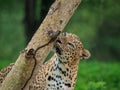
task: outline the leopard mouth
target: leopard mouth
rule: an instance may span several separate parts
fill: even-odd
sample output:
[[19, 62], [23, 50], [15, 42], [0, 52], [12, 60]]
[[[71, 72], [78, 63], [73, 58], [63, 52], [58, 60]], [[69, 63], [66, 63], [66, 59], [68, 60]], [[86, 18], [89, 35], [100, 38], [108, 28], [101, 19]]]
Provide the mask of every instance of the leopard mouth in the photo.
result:
[[59, 53], [57, 54], [62, 55], [62, 49], [60, 47], [56, 46], [55, 47], [56, 53]]

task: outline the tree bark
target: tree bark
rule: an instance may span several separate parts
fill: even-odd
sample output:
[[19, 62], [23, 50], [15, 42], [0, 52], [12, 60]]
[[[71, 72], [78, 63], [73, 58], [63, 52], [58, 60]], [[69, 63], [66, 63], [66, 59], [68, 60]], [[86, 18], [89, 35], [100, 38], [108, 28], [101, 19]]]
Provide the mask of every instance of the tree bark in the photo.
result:
[[[38, 50], [38, 48], [47, 43], [52, 39], [53, 39], [54, 35], [52, 37], [49, 33], [51, 30], [55, 32], [58, 30], [62, 31], [68, 22], [70, 18], [79, 4], [81, 0], [56, 0], [52, 5], [50, 8], [48, 13], [46, 17], [41, 25], [38, 29], [29, 43], [24, 51], [20, 53], [20, 55], [15, 63], [15, 64], [12, 69], [3, 82], [1, 87], [0, 90], [19, 90], [24, 89], [25, 85], [27, 85], [27, 81], [31, 82], [32, 78], [34, 78], [43, 62], [49, 53], [53, 46], [54, 42], [54, 40], [45, 46]], [[37, 51], [34, 55], [34, 53], [36, 50], [37, 48]]]

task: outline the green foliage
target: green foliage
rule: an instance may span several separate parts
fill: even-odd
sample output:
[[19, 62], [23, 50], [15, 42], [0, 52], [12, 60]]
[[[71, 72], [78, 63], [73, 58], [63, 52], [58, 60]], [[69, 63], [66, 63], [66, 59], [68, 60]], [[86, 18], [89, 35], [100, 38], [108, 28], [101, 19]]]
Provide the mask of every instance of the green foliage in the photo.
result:
[[[19, 3], [17, 1], [12, 3], [11, 1], [7, 0], [8, 1], [4, 0], [5, 1], [1, 0], [0, 7], [0, 63], [3, 63], [2, 67], [5, 63], [8, 64], [7, 62], [12, 62], [16, 59], [19, 54], [19, 53], [23, 48], [25, 44], [25, 38], [23, 24], [22, 25], [23, 13], [24, 11], [22, 9], [22, 5], [23, 7], [22, 3], [17, 4], [15, 3]], [[2, 3], [3, 2], [5, 3]]]
[[120, 71], [117, 69], [120, 68], [119, 63], [120, 65], [120, 63], [112, 62], [113, 63], [107, 62], [98, 62], [94, 61], [90, 62], [86, 61], [81, 61], [79, 67], [79, 69], [77, 81], [76, 85], [75, 90], [118, 90], [120, 87]]
[[100, 82], [90, 82], [89, 81], [87, 90], [105, 90], [106, 86], [105, 88], [106, 83], [102, 81], [98, 81]]

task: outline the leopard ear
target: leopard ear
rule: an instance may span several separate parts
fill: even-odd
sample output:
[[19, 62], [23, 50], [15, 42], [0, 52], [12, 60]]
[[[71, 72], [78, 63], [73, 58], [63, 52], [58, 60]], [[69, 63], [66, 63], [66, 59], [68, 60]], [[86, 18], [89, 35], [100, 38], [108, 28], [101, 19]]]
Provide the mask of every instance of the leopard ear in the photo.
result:
[[82, 59], [88, 59], [91, 55], [89, 51], [85, 49], [84, 49], [82, 53], [82, 57], [81, 55]]

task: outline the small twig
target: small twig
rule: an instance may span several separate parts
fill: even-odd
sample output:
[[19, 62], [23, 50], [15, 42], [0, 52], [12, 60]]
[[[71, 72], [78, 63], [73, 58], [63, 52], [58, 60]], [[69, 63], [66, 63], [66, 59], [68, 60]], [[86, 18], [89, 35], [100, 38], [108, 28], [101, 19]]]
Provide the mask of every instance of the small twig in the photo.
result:
[[46, 46], [50, 43], [54, 41], [61, 32], [62, 31], [58, 30], [56, 32], [51, 30], [47, 32], [49, 33], [48, 34], [50, 37], [51, 38], [49, 42], [39, 47], [35, 50], [35, 54], [36, 56], [36, 52], [40, 49]]
[[27, 81], [26, 81], [24, 85], [21, 89], [21, 90], [25, 89], [23, 88], [25, 87], [32, 76], [35, 68], [36, 62], [35, 54], [35, 50], [33, 49], [29, 49], [28, 53], [27, 50], [25, 50], [21, 51], [25, 53], [25, 58], [33, 58], [35, 62], [30, 76]]

